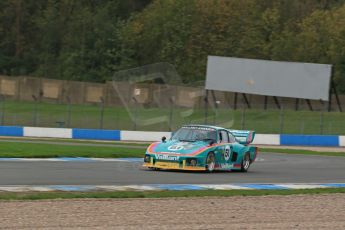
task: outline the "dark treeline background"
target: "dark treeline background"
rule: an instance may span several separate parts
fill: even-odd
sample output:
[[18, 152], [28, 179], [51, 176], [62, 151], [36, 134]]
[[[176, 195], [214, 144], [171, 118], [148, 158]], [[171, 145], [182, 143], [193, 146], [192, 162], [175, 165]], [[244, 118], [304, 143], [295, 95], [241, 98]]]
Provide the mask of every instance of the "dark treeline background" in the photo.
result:
[[204, 80], [205, 76], [207, 55], [215, 55], [288, 61], [327, 63], [334, 64], [334, 79], [339, 90], [345, 93], [345, 0], [137, 0], [0, 0], [0, 74], [11, 75], [28, 75], [51, 78], [102, 82], [110, 79], [115, 71], [131, 68], [157, 62], [168, 62], [175, 65], [178, 71], [186, 83]]

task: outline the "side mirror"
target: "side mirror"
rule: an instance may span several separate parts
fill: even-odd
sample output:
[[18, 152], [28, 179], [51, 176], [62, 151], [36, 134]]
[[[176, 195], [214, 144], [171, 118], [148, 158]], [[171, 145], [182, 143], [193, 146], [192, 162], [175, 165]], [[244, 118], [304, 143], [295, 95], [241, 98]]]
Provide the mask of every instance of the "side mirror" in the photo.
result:
[[166, 141], [166, 137], [164, 135], [161, 140], [163, 141], [161, 142], [165, 142]]
[[211, 146], [215, 143], [214, 140], [210, 140], [209, 145]]

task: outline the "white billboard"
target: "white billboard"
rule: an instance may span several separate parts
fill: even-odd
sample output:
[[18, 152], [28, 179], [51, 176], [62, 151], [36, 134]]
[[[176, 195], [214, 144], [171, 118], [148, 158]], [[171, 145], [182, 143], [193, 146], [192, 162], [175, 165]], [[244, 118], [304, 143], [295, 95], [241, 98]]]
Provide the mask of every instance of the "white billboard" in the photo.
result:
[[206, 89], [253, 94], [307, 99], [328, 101], [331, 72], [332, 66], [327, 64], [302, 63], [273, 61], [214, 56], [208, 56], [206, 83]]

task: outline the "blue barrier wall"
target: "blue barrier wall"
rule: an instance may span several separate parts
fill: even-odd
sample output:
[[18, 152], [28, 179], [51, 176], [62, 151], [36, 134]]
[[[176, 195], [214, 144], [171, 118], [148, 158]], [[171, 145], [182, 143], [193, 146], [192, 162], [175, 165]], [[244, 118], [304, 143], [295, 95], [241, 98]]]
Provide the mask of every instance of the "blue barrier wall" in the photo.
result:
[[85, 129], [72, 129], [72, 138], [75, 139], [82, 139], [109, 140], [120, 140], [120, 131], [118, 130], [105, 130]]
[[0, 136], [17, 136], [19, 137], [23, 136], [23, 127], [11, 126], [0, 126]]
[[[56, 132], [58, 138], [61, 136], [58, 131], [63, 131], [63, 129], [68, 133], [67, 131], [71, 132], [70, 135], [65, 135], [64, 138], [83, 139], [106, 140], [111, 140], [120, 141], [123, 134], [123, 140], [130, 140], [135, 141], [135, 137], [138, 136], [141, 138], [137, 141], [144, 141], [145, 139], [150, 137], [152, 140], [152, 135], [157, 135], [157, 133], [161, 136], [161, 132], [146, 132], [141, 131], [137, 132], [133, 131], [108, 130], [86, 129], [72, 129], [56, 128], [55, 127], [56, 131], [52, 131], [52, 129], [49, 129], [49, 133], [47, 128], [39, 128], [11, 126], [0, 126], [0, 136], [15, 136], [19, 137], [24, 136], [32, 136], [32, 133], [24, 132], [24, 130], [34, 129], [35, 132], [38, 132], [40, 137], [53, 137], [52, 132]], [[257, 134], [258, 139], [254, 140], [255, 144], [276, 145], [283, 145], [306, 146], [345, 146], [345, 136], [327, 135], [294, 135], [284, 134], [266, 135], [260, 135], [265, 137], [263, 138], [259, 138], [260, 134]]]
[[280, 145], [284, 145], [307, 146], [339, 146], [339, 136], [327, 135], [291, 135], [281, 134], [280, 137]]

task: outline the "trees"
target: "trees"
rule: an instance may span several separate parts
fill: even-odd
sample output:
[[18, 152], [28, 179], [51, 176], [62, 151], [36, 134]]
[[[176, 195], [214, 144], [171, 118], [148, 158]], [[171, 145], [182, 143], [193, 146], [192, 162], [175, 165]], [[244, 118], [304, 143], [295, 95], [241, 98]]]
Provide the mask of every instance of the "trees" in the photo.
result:
[[37, 0], [33, 1], [13, 0], [0, 1], [0, 73], [10, 75], [33, 75], [52, 78], [94, 81], [103, 81], [111, 77], [114, 61], [111, 53], [119, 44], [118, 39], [119, 35], [118, 30], [123, 25], [122, 21], [127, 19], [134, 12], [140, 10], [148, 4], [151, 0], [124, 0], [114, 1], [102, 0], [96, 1], [92, 0], [80, 1], [58, 0]]
[[71, 1], [67, 0], [5, 0], [0, 2], [0, 73], [10, 75], [24, 74], [55, 78], [94, 81], [102, 81], [110, 79], [114, 71], [135, 67], [156, 62], [168, 62], [176, 66], [185, 83], [191, 83], [205, 80], [207, 55], [214, 55], [289, 61], [316, 62], [335, 64], [335, 78], [338, 88], [345, 93], [345, 57], [344, 53], [345, 34], [344, 30], [345, 0], [217, 0], [120, 0], [116, 1], [100, 0]]

